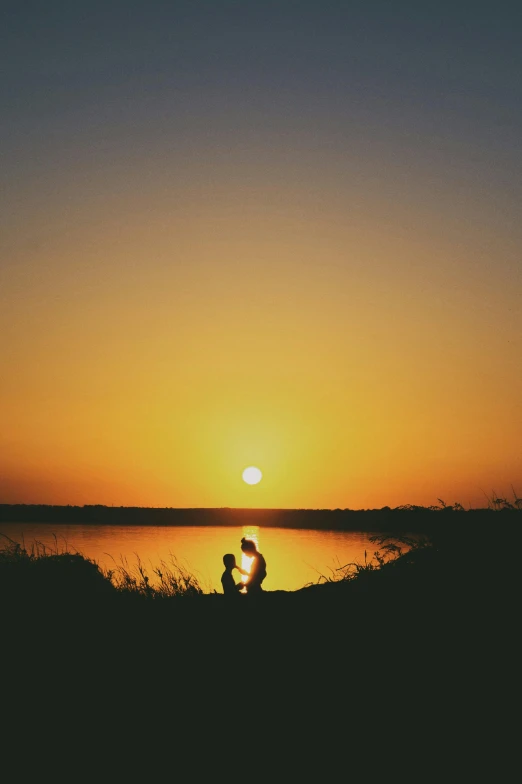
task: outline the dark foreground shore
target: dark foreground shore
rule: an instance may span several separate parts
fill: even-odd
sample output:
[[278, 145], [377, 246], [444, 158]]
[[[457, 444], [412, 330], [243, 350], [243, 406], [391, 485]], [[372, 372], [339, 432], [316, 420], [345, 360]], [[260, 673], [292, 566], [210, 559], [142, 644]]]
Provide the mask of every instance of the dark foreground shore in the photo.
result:
[[55, 579], [39, 573], [37, 582], [17, 582], [13, 572], [2, 580], [4, 704], [15, 726], [36, 726], [49, 742], [67, 736], [72, 744], [91, 738], [89, 755], [97, 757], [101, 747], [120, 750], [122, 768], [143, 748], [160, 776], [170, 772], [193, 743], [200, 749], [192, 755], [196, 781], [210, 753], [223, 762], [246, 748], [274, 771], [272, 757], [278, 751], [293, 768], [286, 773], [305, 781], [313, 759], [324, 767], [320, 780], [336, 779], [345, 770], [367, 770], [366, 780], [379, 780], [376, 766], [415, 766], [415, 775], [405, 780], [426, 781], [447, 777], [450, 763], [453, 780], [469, 780], [472, 771], [485, 770], [494, 755], [498, 774], [504, 761], [498, 754], [511, 733], [506, 710], [518, 688], [519, 654], [518, 571], [514, 560], [520, 540], [520, 528], [512, 528], [513, 558], [490, 552], [481, 537], [442, 537], [434, 544], [403, 557], [381, 569], [362, 573], [354, 580], [313, 586], [294, 592], [265, 592], [260, 598], [239, 597], [233, 602], [218, 594], [182, 596], [154, 601], [108, 589], [105, 583]]

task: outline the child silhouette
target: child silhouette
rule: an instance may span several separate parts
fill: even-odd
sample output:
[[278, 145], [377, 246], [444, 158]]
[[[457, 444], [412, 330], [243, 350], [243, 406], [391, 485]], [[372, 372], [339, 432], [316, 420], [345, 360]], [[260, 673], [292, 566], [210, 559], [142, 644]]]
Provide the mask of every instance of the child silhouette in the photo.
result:
[[243, 575], [247, 575], [248, 573], [236, 564], [236, 559], [234, 554], [228, 553], [223, 556], [223, 562], [225, 566], [225, 569], [221, 577], [221, 581], [223, 589], [223, 593], [228, 596], [233, 595], [238, 595], [239, 592], [244, 586], [242, 582], [236, 584], [234, 579], [233, 570], [236, 569]]

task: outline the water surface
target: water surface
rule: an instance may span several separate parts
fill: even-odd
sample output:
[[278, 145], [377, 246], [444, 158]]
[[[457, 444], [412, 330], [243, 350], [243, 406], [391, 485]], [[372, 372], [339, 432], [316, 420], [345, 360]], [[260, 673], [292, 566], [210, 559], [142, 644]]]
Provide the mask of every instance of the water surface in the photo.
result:
[[44, 523], [0, 523], [0, 533], [31, 548], [36, 541], [59, 552], [66, 550], [76, 551], [97, 562], [102, 569], [110, 569], [123, 563], [133, 570], [140, 561], [154, 583], [153, 569], [163, 563], [172, 564], [172, 559], [197, 578], [204, 592], [221, 591], [220, 578], [224, 568], [222, 558], [225, 553], [233, 553], [241, 565], [240, 539], [244, 536], [254, 537], [267, 562], [267, 577], [264, 583], [266, 590], [295, 590], [334, 576], [339, 568], [351, 563], [363, 564], [366, 558], [370, 561], [376, 548], [370, 541], [368, 533], [244, 526], [233, 527], [109, 525], [55, 525]]

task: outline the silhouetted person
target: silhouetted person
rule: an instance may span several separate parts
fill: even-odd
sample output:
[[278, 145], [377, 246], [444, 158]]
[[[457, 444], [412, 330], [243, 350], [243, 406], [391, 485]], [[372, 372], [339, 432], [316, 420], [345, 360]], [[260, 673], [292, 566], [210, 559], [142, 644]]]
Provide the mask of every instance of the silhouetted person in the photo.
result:
[[264, 557], [257, 549], [256, 543], [252, 539], [241, 538], [241, 549], [247, 556], [253, 559], [250, 571], [247, 579], [244, 584], [248, 594], [258, 594], [262, 592], [262, 583], [267, 574], [266, 567], [266, 562]]
[[236, 569], [243, 575], [247, 575], [248, 573], [236, 564], [236, 559], [234, 554], [228, 553], [223, 556], [223, 562], [226, 568], [221, 577], [221, 581], [223, 589], [223, 593], [228, 596], [233, 595], [238, 595], [238, 593], [243, 587], [243, 582], [236, 583], [234, 579], [233, 570]]

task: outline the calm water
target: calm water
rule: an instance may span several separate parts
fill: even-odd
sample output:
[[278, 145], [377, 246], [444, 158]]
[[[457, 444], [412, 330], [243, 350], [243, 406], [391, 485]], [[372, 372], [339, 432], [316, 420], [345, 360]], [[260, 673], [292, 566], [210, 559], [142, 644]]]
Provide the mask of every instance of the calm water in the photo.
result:
[[[110, 569], [125, 562], [133, 571], [140, 560], [150, 578], [154, 582], [153, 568], [164, 562], [171, 565], [173, 556], [177, 563], [197, 577], [204, 592], [221, 591], [220, 578], [224, 568], [222, 558], [224, 553], [235, 553], [238, 564], [242, 563], [240, 541], [243, 536], [254, 538], [267, 561], [267, 577], [264, 583], [265, 590], [296, 590], [308, 584], [320, 581], [321, 575], [332, 578], [336, 569], [350, 563], [365, 563], [365, 550], [370, 561], [376, 548], [368, 539], [369, 534], [354, 532], [332, 532], [247, 526], [243, 527], [194, 527], [82, 525], [61, 525], [21, 523], [0, 523], [0, 533], [29, 547], [36, 541], [52, 549], [76, 551], [94, 560], [104, 569]], [[248, 569], [248, 563], [243, 560], [243, 565]], [[236, 572], [236, 582], [240, 575]]]

